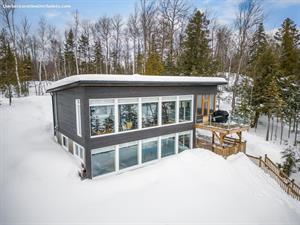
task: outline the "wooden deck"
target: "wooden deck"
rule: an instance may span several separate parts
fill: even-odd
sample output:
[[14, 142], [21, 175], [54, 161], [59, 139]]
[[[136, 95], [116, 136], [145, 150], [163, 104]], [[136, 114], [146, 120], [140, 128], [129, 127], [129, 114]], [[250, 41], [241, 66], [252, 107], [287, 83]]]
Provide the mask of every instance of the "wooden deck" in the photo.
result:
[[[210, 142], [200, 138], [202, 137], [197, 137], [197, 147], [208, 149], [222, 156], [227, 157], [232, 154], [240, 152], [246, 152], [246, 141], [242, 141], [242, 132], [249, 129], [249, 125], [233, 124], [210, 123], [195, 124], [195, 128], [206, 130], [212, 132], [212, 138]], [[229, 134], [236, 134], [236, 138], [232, 137], [228, 137]]]

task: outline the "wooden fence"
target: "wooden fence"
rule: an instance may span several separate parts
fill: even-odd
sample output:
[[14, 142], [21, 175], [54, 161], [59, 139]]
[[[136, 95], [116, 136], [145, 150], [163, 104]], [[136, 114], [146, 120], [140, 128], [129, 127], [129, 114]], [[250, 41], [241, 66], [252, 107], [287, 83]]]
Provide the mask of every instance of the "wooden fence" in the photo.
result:
[[275, 179], [282, 189], [294, 198], [300, 201], [300, 188], [296, 183], [295, 185], [294, 180], [289, 178], [266, 154], [264, 158], [260, 156], [261, 157], [257, 157], [247, 154], [246, 154], [249, 159], [261, 168], [267, 173], [274, 179]]

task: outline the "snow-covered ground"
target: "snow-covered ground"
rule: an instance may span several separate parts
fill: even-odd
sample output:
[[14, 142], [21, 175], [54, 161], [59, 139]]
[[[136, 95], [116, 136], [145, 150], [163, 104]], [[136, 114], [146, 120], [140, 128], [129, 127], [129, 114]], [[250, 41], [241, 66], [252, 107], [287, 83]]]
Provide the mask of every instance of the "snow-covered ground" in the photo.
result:
[[[274, 180], [253, 164], [242, 154], [231, 156], [226, 160], [209, 151], [197, 149], [184, 152], [176, 156], [172, 156], [152, 165], [122, 174], [101, 179], [81, 181], [77, 175], [78, 164], [71, 155], [61, 148], [54, 140], [52, 136], [52, 117], [50, 96], [15, 98], [10, 108], [5, 100], [0, 107], [0, 133], [0, 224], [122, 224], [290, 224], [299, 224], [300, 218], [300, 203], [286, 194]], [[257, 145], [268, 147], [257, 137], [252, 142], [251, 133], [247, 135], [248, 141], [248, 150], [253, 152]]]

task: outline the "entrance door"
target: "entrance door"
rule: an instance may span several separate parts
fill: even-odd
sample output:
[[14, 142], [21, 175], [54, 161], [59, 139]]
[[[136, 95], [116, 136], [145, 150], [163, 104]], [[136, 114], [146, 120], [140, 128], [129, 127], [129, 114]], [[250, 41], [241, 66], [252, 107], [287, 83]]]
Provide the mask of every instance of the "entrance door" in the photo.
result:
[[201, 123], [210, 121], [209, 120], [209, 116], [215, 109], [215, 96], [213, 95], [197, 95], [197, 112], [196, 123]]

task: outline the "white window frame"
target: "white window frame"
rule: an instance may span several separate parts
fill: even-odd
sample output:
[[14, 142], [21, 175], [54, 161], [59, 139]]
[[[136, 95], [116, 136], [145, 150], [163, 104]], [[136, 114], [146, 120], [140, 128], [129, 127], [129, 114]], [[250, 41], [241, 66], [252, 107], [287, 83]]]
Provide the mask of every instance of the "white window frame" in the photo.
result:
[[[189, 150], [192, 149], [193, 149], [193, 130], [187, 130], [189, 131], [185, 131], [177, 133], [178, 135], [177, 143], [178, 147], [179, 147], [179, 142], [178, 144], [179, 138], [180, 135], [185, 135], [189, 134], [190, 136], [190, 144], [189, 142], [190, 147]], [[178, 149], [179, 152], [179, 148]]]
[[[110, 98], [111, 99], [89, 99], [89, 130], [90, 138], [94, 138], [106, 136], [116, 134], [118, 130], [115, 129], [118, 129], [118, 121], [116, 121], [117, 116], [116, 113], [118, 110], [117, 108], [116, 110], [117, 100], [118, 99], [114, 99]], [[91, 116], [90, 107], [93, 106], [113, 106], [114, 108], [114, 120], [115, 118], [114, 124], [114, 128], [115, 132], [106, 134], [94, 135], [91, 134]]]
[[[140, 149], [141, 154], [140, 159], [141, 157], [141, 165], [145, 165], [156, 161], [160, 159], [160, 152], [159, 154], [160, 146], [160, 141], [159, 137], [154, 137], [152, 138], [144, 139], [140, 140], [141, 150]], [[157, 143], [157, 159], [156, 159], [146, 162], [143, 163], [142, 160], [142, 145], [145, 143], [152, 142], [156, 141]]]
[[188, 123], [193, 122], [194, 118], [194, 95], [181, 95], [183, 96], [179, 96], [178, 103], [178, 115], [179, 113], [180, 103], [180, 101], [191, 101], [191, 113], [190, 120], [180, 122], [179, 119], [179, 115], [178, 116], [178, 123], [180, 124], [184, 123]]
[[81, 115], [81, 108], [80, 99], [75, 99], [75, 103], [76, 117], [76, 128], [77, 134], [80, 138], [82, 135], [82, 130]]
[[[128, 133], [142, 130], [153, 129], [162, 127], [171, 126], [187, 123], [190, 123], [194, 121], [194, 95], [179, 95], [177, 96], [160, 96], [144, 97], [122, 98], [98, 99], [89, 99], [89, 122], [90, 138], [95, 138], [124, 133]], [[91, 122], [90, 107], [93, 106], [114, 106], [114, 120], [115, 118], [114, 125], [114, 132], [112, 133], [96, 135], [91, 136]], [[119, 106], [125, 104], [138, 104], [138, 128], [130, 130], [123, 131], [119, 131]], [[156, 126], [142, 128], [142, 103], [158, 103], [158, 125]], [[175, 123], [169, 124], [162, 124], [162, 102], [167, 102], [170, 101], [175, 101]], [[179, 122], [179, 102], [182, 100], [191, 100], [191, 120]]]
[[[73, 155], [77, 158], [84, 163], [85, 159], [85, 150], [82, 146], [77, 143], [73, 141]], [[82, 150], [82, 159], [80, 156], [80, 152], [78, 156], [76, 153], [76, 145], [81, 152]]]
[[[160, 116], [161, 118], [160, 107], [161, 107], [159, 97], [144, 97], [140, 99], [142, 100], [141, 101], [140, 112], [141, 113], [140, 120], [141, 126], [139, 127], [140, 129], [138, 130], [144, 130], [148, 129], [157, 128], [161, 126], [161, 120]], [[151, 127], [147, 127], [143, 128], [142, 125], [142, 104], [144, 104], [145, 103], [158, 103], [158, 116], [157, 114], [158, 118], [157, 125]]]
[[[112, 134], [124, 133], [137, 131], [140, 130], [141, 130], [140, 123], [141, 123], [140, 104], [140, 98], [136, 97], [132, 98], [118, 98], [117, 101], [117, 110], [118, 126], [116, 132]], [[125, 105], [127, 104], [137, 104], [138, 106], [138, 127], [135, 129], [127, 130], [123, 131], [119, 131], [119, 105]]]
[[[187, 131], [179, 132], [161, 136], [159, 136], [151, 138], [143, 139], [131, 142], [110, 146], [100, 148], [91, 150], [91, 155], [114, 150], [115, 152], [115, 171], [106, 174], [100, 175], [94, 177], [92, 173], [92, 179], [102, 178], [116, 174], [118, 174], [148, 165], [156, 162], [162, 159], [168, 158], [169, 156], [173, 156], [177, 154], [178, 154], [178, 141], [179, 135], [189, 134], [191, 135], [190, 142], [191, 149], [193, 146], [192, 147], [193, 139], [193, 130], [189, 130]], [[119, 170], [119, 154], [120, 148], [132, 146], [133, 145], [138, 145], [138, 164], [124, 169]], [[151, 142], [153, 141], [157, 141], [158, 145], [158, 157], [157, 159], [142, 163], [142, 144], [144, 143]], [[161, 156], [161, 141], [171, 137], [175, 137], [175, 154], [170, 155], [163, 158]]]
[[[64, 149], [68, 151], [69, 151], [69, 138], [65, 135], [61, 134], [61, 144]], [[66, 146], [65, 146], [63, 141], [64, 137], [66, 140]]]

